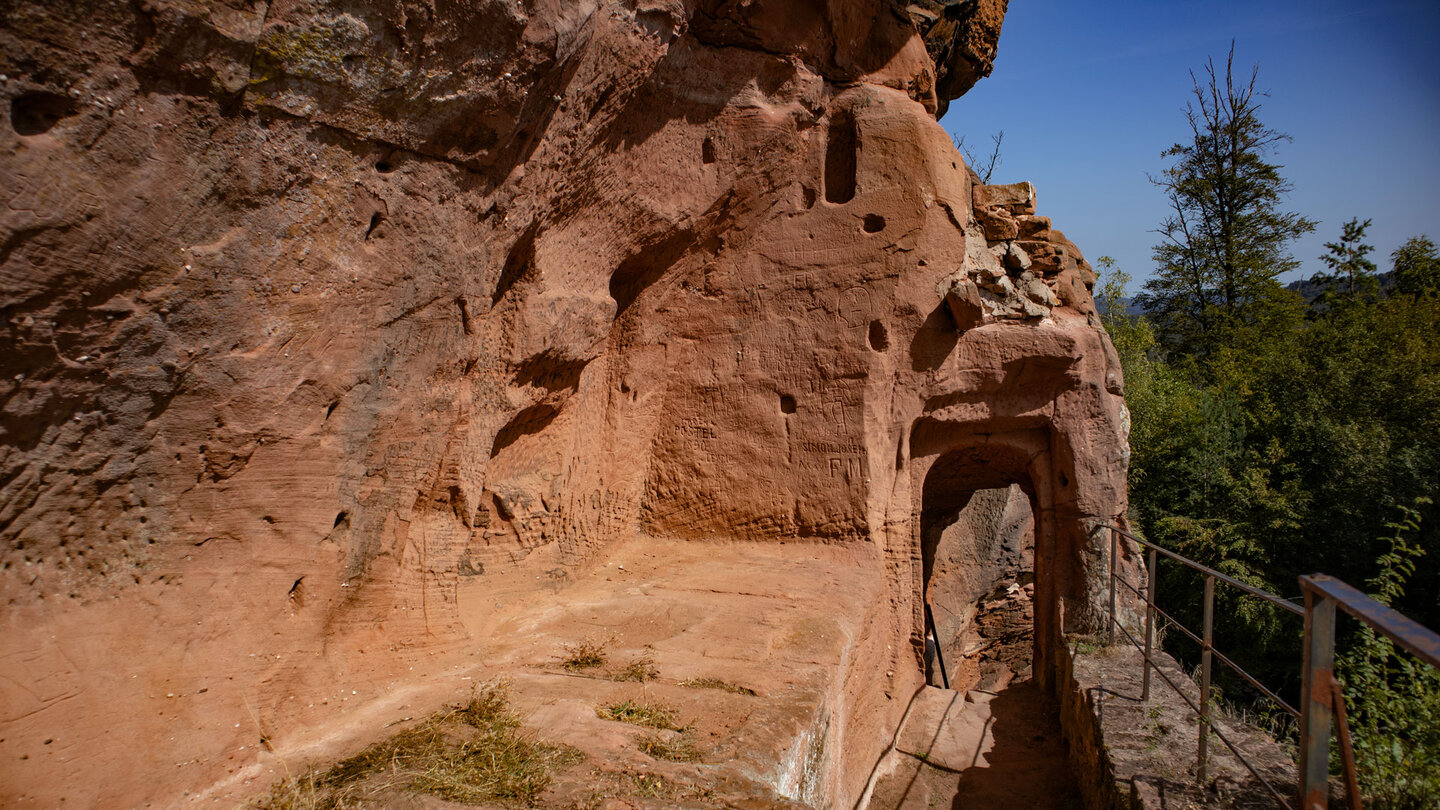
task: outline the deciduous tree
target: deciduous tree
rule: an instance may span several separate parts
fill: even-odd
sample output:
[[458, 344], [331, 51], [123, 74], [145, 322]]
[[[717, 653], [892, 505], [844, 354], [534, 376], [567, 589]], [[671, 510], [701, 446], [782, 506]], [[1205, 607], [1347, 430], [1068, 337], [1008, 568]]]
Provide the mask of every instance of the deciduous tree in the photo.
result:
[[1158, 230], [1162, 241], [1153, 248], [1158, 270], [1137, 300], [1151, 312], [1164, 346], [1202, 358], [1227, 341], [1233, 330], [1260, 323], [1276, 298], [1286, 295], [1276, 277], [1298, 265], [1289, 252], [1290, 241], [1314, 229], [1314, 222], [1298, 214], [1281, 210], [1282, 199], [1291, 188], [1269, 156], [1289, 137], [1264, 125], [1259, 116], [1261, 93], [1257, 88], [1258, 66], [1246, 80], [1234, 77], [1234, 45], [1221, 72], [1210, 59], [1202, 78], [1192, 74], [1194, 98], [1184, 111], [1192, 134], [1188, 142], [1176, 144], [1162, 154], [1176, 161], [1152, 182], [1164, 190], [1170, 209]]
[[1437, 252], [1436, 244], [1425, 235], [1409, 238], [1402, 246], [1392, 253], [1394, 288], [1396, 294], [1407, 295], [1417, 298], [1440, 294], [1440, 256]]

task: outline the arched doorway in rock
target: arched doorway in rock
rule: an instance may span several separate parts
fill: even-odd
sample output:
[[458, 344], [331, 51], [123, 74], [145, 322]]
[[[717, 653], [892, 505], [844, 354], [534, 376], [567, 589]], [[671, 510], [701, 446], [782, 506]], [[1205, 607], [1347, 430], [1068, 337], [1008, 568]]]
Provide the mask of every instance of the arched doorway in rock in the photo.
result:
[[927, 678], [932, 685], [942, 685], [938, 658], [943, 660], [950, 688], [1000, 690], [1013, 681], [1031, 680], [1041, 645], [1037, 643], [1037, 587], [1043, 588], [1047, 603], [1054, 591], [1037, 583], [1037, 550], [1050, 523], [1042, 519], [1042, 491], [1048, 483], [1048, 441], [1042, 430], [998, 438], [991, 435], [956, 437], [922, 460], [923, 474], [919, 505], [920, 593], [933, 622], [925, 621]]

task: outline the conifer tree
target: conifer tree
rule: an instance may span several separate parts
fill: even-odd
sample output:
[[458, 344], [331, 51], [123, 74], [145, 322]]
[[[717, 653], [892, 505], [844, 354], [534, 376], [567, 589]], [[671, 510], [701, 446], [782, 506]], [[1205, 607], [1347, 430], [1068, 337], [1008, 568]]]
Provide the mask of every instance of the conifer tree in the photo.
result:
[[1259, 118], [1261, 92], [1257, 90], [1258, 67], [1252, 69], [1249, 79], [1237, 81], [1233, 72], [1234, 44], [1221, 73], [1211, 59], [1205, 66], [1203, 81], [1192, 73], [1194, 99], [1184, 108], [1192, 137], [1162, 153], [1176, 161], [1152, 182], [1164, 190], [1171, 209], [1158, 230], [1162, 240], [1153, 250], [1158, 269], [1137, 299], [1156, 323], [1162, 343], [1172, 351], [1204, 357], [1226, 343], [1238, 329], [1257, 325], [1284, 291], [1276, 278], [1298, 265], [1287, 249], [1292, 240], [1314, 229], [1314, 221], [1281, 209], [1282, 198], [1291, 188], [1269, 156], [1288, 136], [1264, 125]]
[[1316, 273], [1312, 278], [1312, 282], [1324, 286], [1323, 296], [1329, 301], [1342, 296], [1354, 299], [1363, 297], [1374, 299], [1380, 291], [1376, 264], [1366, 257], [1374, 248], [1364, 242], [1365, 232], [1371, 224], [1370, 218], [1361, 223], [1356, 217], [1343, 225], [1341, 239], [1337, 242], [1328, 242], [1324, 244], [1328, 252], [1319, 258], [1331, 269], [1329, 273]]

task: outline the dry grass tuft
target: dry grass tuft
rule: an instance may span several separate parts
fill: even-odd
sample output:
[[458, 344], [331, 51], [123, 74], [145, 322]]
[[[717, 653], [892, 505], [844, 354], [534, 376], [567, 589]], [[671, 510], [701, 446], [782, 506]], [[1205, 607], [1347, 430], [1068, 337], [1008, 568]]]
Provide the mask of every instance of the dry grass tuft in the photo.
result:
[[701, 752], [685, 734], [666, 737], [656, 734], [647, 734], [637, 739], [636, 744], [638, 749], [653, 758], [677, 762], [695, 762], [701, 758]]
[[715, 689], [737, 694], [756, 696], [757, 692], [752, 689], [734, 684], [717, 678], [699, 678], [679, 681], [678, 685], [683, 687], [701, 689]]
[[356, 806], [318, 784], [317, 775], [313, 770], [299, 776], [288, 778], [274, 785], [266, 796], [250, 804], [250, 807], [268, 810], [345, 810]]
[[612, 679], [618, 681], [633, 681], [643, 683], [648, 680], [652, 680], [659, 676], [659, 672], [654, 663], [652, 654], [647, 651], [633, 661], [611, 675]]
[[561, 660], [561, 664], [566, 670], [577, 671], [598, 668], [604, 665], [607, 660], [607, 648], [613, 639], [602, 639], [598, 640], [588, 638], [573, 645], [567, 645], [563, 648], [565, 653]]
[[615, 720], [657, 729], [678, 730], [679, 728], [675, 710], [662, 704], [628, 700], [618, 703], [607, 704], [597, 709], [597, 716], [603, 719]]
[[509, 708], [507, 687], [502, 683], [477, 687], [465, 704], [437, 713], [420, 724], [373, 745], [321, 773], [313, 771], [276, 785], [268, 796], [252, 806], [264, 810], [348, 810], [364, 797], [393, 787], [432, 794], [451, 801], [470, 803], [489, 802], [533, 806], [548, 787], [553, 769], [584, 759], [576, 750], [541, 744], [520, 733], [520, 720]]

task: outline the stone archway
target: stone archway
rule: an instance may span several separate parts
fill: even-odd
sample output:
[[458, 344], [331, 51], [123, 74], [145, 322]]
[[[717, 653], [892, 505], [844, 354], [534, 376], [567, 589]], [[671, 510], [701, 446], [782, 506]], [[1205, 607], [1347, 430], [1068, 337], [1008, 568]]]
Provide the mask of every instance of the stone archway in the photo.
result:
[[[980, 492], [1018, 488], [1028, 505], [1030, 528], [1014, 554], [1019, 558], [1014, 566], [1003, 563], [1004, 546], [972, 547], [969, 570], [940, 574], [948, 581], [937, 586], [951, 589], [941, 601], [958, 606], [970, 599], [972, 606], [989, 594], [995, 584], [1019, 584], [1030, 603], [1033, 632], [1030, 662], [1035, 680], [1048, 688], [1052, 674], [1054, 655], [1060, 651], [1065, 595], [1076, 590], [1085, 572], [1074, 570], [1083, 563], [1069, 549], [1080, 522], [1067, 504], [1074, 483], [1056, 459], [1067, 456], [1052, 428], [1042, 422], [1003, 432], [980, 432], [972, 427], [922, 419], [911, 434], [912, 502], [915, 594], [925, 596], [938, 566], [934, 558], [947, 530], [956, 523]], [[925, 631], [923, 603], [917, 598], [914, 639], [923, 650]], [[948, 630], [963, 635], [974, 618], [959, 610]], [[983, 516], [971, 514], [963, 517], [972, 524], [985, 522]], [[1000, 494], [978, 496], [992, 501], [991, 508]], [[1007, 571], [1019, 575], [1006, 581]], [[953, 561], [958, 569], [964, 560]]]
[[[1049, 570], [1054, 532], [1048, 515], [1049, 461], [1047, 430], [1030, 430], [1004, 436], [986, 435], [952, 436], [931, 454], [919, 459], [918, 545], [920, 552], [919, 593], [933, 612], [939, 651], [949, 666], [949, 685], [962, 691], [977, 686], [1001, 686], [1013, 677], [1029, 678], [1035, 662], [1045, 659], [1040, 642], [1044, 636], [1033, 631], [1054, 608], [1054, 573]], [[927, 671], [935, 667], [927, 644]]]
[[921, 594], [934, 620], [926, 646], [927, 679], [931, 685], [942, 685], [963, 692], [973, 688], [1000, 689], [1013, 680], [1028, 680], [1032, 677], [1034, 606], [1034, 503], [1027, 489], [1018, 482], [1005, 487], [935, 492], [928, 498], [922, 517], [922, 555], [924, 590]]

